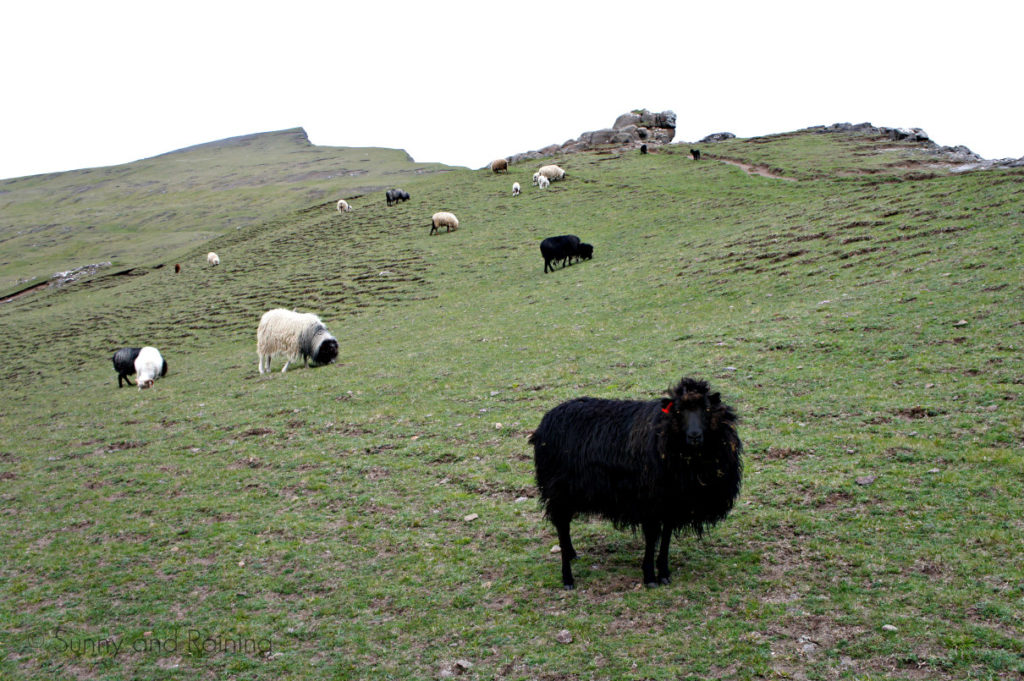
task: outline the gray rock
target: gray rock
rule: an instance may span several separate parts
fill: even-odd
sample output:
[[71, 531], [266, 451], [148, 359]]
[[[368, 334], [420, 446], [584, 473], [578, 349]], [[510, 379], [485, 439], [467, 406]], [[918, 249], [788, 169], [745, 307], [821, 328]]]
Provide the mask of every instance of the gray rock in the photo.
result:
[[703, 144], [708, 143], [712, 143], [724, 141], [729, 139], [733, 139], [736, 137], [733, 133], [727, 132], [722, 132], [709, 135], [698, 142]]

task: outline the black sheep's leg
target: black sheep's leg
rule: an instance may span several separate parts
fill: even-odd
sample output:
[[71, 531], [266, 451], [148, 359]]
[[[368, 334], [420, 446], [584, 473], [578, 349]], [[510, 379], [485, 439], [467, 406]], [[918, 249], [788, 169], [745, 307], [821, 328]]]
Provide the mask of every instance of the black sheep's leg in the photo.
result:
[[645, 539], [645, 550], [642, 564], [643, 578], [645, 586], [650, 587], [657, 587], [659, 584], [655, 576], [654, 563], [654, 556], [659, 537], [660, 524], [656, 521], [643, 522], [642, 526]]
[[558, 533], [562, 562], [562, 578], [563, 584], [566, 589], [574, 589], [574, 579], [571, 568], [571, 561], [577, 557], [577, 555], [572, 544], [570, 533], [571, 513], [557, 513], [552, 515], [552, 521], [555, 526]]
[[662, 528], [661, 542], [657, 560], [657, 574], [659, 583], [665, 585], [670, 584], [670, 572], [668, 562], [669, 548], [673, 530], [669, 524], [665, 524]]

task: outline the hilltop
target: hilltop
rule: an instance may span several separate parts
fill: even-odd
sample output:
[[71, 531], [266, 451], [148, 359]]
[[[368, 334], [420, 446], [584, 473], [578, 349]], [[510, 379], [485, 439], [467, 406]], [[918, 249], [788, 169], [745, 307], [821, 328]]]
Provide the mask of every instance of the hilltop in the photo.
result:
[[9, 293], [46, 281], [54, 272], [107, 261], [114, 270], [179, 260], [182, 253], [212, 238], [314, 204], [353, 198], [400, 184], [407, 177], [449, 170], [441, 164], [414, 162], [404, 150], [313, 146], [303, 129], [296, 129], [248, 135], [202, 144], [122, 165], [18, 178], [0, 181], [0, 203], [4, 212], [0, 230], [0, 294]]

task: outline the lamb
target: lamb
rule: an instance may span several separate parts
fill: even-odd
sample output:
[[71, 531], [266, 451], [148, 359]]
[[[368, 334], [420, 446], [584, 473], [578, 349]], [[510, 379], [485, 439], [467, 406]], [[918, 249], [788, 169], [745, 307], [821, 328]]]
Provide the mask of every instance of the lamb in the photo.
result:
[[328, 365], [337, 358], [339, 349], [338, 341], [330, 333], [317, 315], [310, 313], [302, 313], [278, 308], [269, 310], [262, 315], [257, 332], [257, 349], [259, 357], [259, 374], [269, 373], [273, 355], [282, 354], [287, 357], [282, 373], [286, 371], [290, 363], [297, 360], [300, 355], [308, 368], [310, 358], [315, 365]]
[[351, 208], [348, 203], [344, 199], [340, 199], [337, 203], [337, 209], [339, 213], [348, 212], [352, 209]]
[[459, 226], [459, 222], [456, 216], [449, 212], [436, 212], [432, 217], [432, 226], [429, 234], [432, 235], [436, 233], [440, 234], [439, 230], [442, 226], [446, 228], [446, 233], [457, 230]]
[[122, 381], [127, 382], [130, 387], [134, 385], [128, 377], [136, 372], [135, 365], [135, 361], [140, 352], [141, 348], [135, 347], [125, 347], [116, 351], [112, 357], [113, 366], [118, 375], [118, 382], [119, 388], [123, 387]]
[[207, 259], [208, 263], [212, 266], [216, 266], [220, 264], [220, 260], [218, 255], [214, 252], [208, 252]]
[[[156, 378], [166, 376], [168, 368], [167, 363], [156, 348], [151, 346], [145, 346], [139, 350], [134, 362], [135, 371], [138, 375], [137, 385], [140, 390], [153, 387]], [[134, 350], [130, 348], [126, 350]]]
[[535, 177], [535, 184], [537, 184], [540, 189], [547, 189], [550, 185], [550, 181], [547, 177], [543, 176], [538, 176], [540, 177]]
[[180, 273], [181, 269], [181, 267], [180, 263], [176, 263], [175, 266], [175, 273]]
[[648, 148], [646, 144], [641, 144], [640, 149], [641, 156], [642, 155], [646, 155], [648, 152]]
[[521, 187], [519, 183], [518, 182], [514, 182], [512, 186], [512, 195], [515, 196], [519, 196], [521, 192]]
[[701, 153], [699, 149], [692, 149], [691, 147], [690, 152], [691, 156], [693, 160], [698, 161], [699, 161], [701, 157]]
[[[699, 535], [726, 517], [740, 491], [742, 444], [735, 431], [736, 415], [704, 381], [684, 377], [665, 399], [644, 401], [579, 398], [562, 403], [545, 414], [529, 441], [534, 447], [536, 480], [546, 515], [556, 528], [561, 550], [563, 587], [571, 590], [575, 585], [570, 563], [576, 556], [569, 530], [573, 517], [597, 515], [611, 520], [616, 527], [642, 528], [646, 544], [641, 567], [645, 586], [652, 587], [671, 582], [668, 561], [669, 544], [673, 534], [688, 529]], [[655, 551], [660, 541], [655, 573]]]
[[508, 163], [506, 159], [502, 158], [503, 159], [497, 159], [491, 162], [490, 167], [493, 173], [498, 173], [502, 171], [508, 172]]
[[401, 201], [405, 201], [410, 199], [410, 195], [402, 189], [391, 189], [386, 192], [386, 197], [387, 205], [390, 206]]
[[553, 182], [553, 181], [562, 180], [566, 175], [565, 171], [557, 165], [544, 165], [533, 176], [533, 183], [538, 185], [538, 178], [542, 176]]
[[555, 270], [552, 263], [561, 262], [565, 265], [571, 264], [571, 259], [575, 256], [577, 260], [593, 258], [593, 245], [581, 242], [577, 235], [563, 235], [558, 236], [545, 238], [540, 245], [540, 249], [545, 261], [544, 273]]

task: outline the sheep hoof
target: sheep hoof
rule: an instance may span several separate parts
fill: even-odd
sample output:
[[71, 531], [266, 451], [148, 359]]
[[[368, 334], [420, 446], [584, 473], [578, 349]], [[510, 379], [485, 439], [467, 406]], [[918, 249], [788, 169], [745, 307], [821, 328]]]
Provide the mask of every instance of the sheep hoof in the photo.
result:
[[659, 582], [654, 581], [650, 581], [650, 582], [645, 583], [645, 587], [650, 589], [651, 588], [656, 588], [660, 586]]
[[665, 576], [660, 578], [659, 581], [661, 585], [666, 585], [670, 584], [671, 581], [669, 577]]
[[564, 584], [563, 586], [564, 590], [569, 591], [571, 591], [575, 589], [575, 588], [574, 584]]

